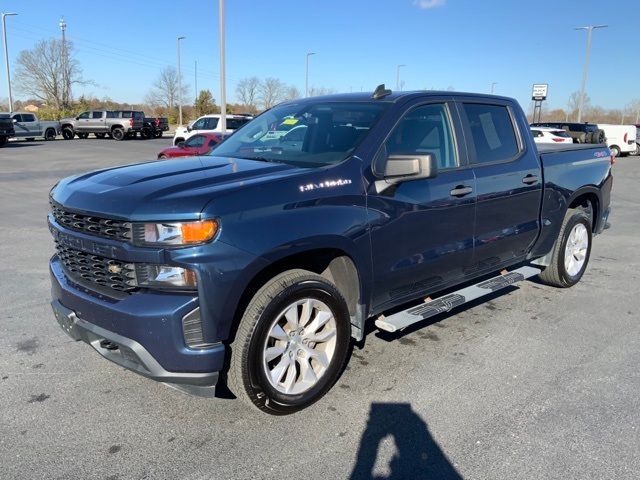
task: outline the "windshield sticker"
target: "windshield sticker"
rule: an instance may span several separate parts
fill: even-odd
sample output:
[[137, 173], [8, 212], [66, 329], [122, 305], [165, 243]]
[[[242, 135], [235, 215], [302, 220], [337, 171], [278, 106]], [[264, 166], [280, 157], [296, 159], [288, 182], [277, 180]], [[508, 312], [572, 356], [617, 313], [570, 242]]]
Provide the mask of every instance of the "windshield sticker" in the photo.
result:
[[298, 119], [292, 118], [286, 118], [282, 123], [282, 125], [294, 125], [298, 123]]
[[304, 185], [299, 186], [300, 192], [305, 192], [325, 188], [332, 188], [347, 185], [349, 185], [353, 182], [349, 179], [338, 179], [336, 180], [328, 180], [323, 182], [317, 183], [311, 183]]

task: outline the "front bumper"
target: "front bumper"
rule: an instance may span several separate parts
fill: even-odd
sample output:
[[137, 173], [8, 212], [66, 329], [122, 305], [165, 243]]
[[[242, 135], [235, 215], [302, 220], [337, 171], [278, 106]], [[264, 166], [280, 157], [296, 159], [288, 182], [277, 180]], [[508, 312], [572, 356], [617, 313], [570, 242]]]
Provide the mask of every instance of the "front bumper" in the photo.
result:
[[190, 295], [155, 292], [140, 292], [119, 300], [98, 295], [70, 281], [65, 275], [58, 259], [54, 255], [50, 264], [52, 287], [52, 305], [59, 324], [74, 339], [83, 341], [91, 346], [105, 358], [144, 376], [196, 395], [209, 396], [213, 395], [219, 372], [224, 368], [225, 348], [221, 342], [207, 348], [193, 350], [185, 345], [181, 318], [198, 306], [198, 300]]

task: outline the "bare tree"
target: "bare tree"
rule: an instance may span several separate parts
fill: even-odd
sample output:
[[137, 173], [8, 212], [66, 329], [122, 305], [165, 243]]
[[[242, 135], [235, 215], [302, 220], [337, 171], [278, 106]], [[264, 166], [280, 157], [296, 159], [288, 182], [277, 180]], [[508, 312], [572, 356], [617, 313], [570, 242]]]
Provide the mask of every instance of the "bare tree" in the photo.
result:
[[[66, 41], [66, 51], [61, 40], [55, 39], [37, 41], [33, 49], [20, 51], [16, 61], [17, 66], [14, 78], [15, 83], [21, 93], [32, 96], [60, 112], [65, 105], [65, 101], [70, 99], [71, 94], [65, 87], [65, 79], [69, 89], [74, 85], [85, 85], [94, 83], [83, 79], [79, 62], [73, 58], [73, 44]], [[66, 61], [63, 60], [66, 53]]]
[[284, 100], [295, 100], [301, 98], [301, 94], [299, 90], [296, 86], [292, 85], [287, 87], [284, 96]]
[[280, 79], [269, 77], [264, 80], [260, 85], [260, 99], [264, 110], [269, 109], [284, 99], [286, 94], [286, 86]]
[[[567, 105], [569, 114], [573, 116], [577, 114], [578, 109], [580, 105], [580, 92], [576, 91], [571, 94], [568, 100]], [[585, 92], [584, 96], [583, 109], [586, 109], [590, 104], [590, 100], [589, 96]]]
[[236, 96], [239, 102], [257, 111], [257, 106], [258, 96], [260, 89], [260, 79], [254, 76], [240, 80], [236, 87]]
[[[145, 97], [145, 102], [155, 107], [162, 107], [172, 109], [178, 105], [180, 96], [179, 91], [178, 73], [175, 67], [171, 66], [167, 66], [160, 72], [159, 76], [152, 85], [152, 88]], [[184, 84], [184, 82], [180, 82], [182, 85], [182, 98], [186, 98], [189, 86]]]

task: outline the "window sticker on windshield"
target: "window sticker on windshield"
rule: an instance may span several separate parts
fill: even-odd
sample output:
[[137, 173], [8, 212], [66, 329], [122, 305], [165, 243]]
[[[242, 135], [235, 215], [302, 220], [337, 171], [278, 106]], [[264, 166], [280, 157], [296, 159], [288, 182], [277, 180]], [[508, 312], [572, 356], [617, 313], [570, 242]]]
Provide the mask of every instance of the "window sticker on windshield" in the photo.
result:
[[499, 148], [503, 145], [500, 140], [490, 113], [484, 113], [479, 115], [480, 122], [489, 147], [493, 150]]
[[298, 119], [292, 118], [286, 118], [282, 123], [282, 125], [294, 125], [298, 123]]

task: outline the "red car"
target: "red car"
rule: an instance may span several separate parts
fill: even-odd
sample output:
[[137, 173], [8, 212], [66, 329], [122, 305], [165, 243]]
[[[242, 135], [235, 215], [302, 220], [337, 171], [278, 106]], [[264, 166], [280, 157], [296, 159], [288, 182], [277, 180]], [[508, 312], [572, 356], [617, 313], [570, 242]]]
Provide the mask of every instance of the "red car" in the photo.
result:
[[208, 153], [223, 140], [220, 134], [212, 133], [204, 133], [202, 134], [197, 134], [180, 143], [176, 146], [167, 148], [158, 153], [158, 159], [203, 155]]

